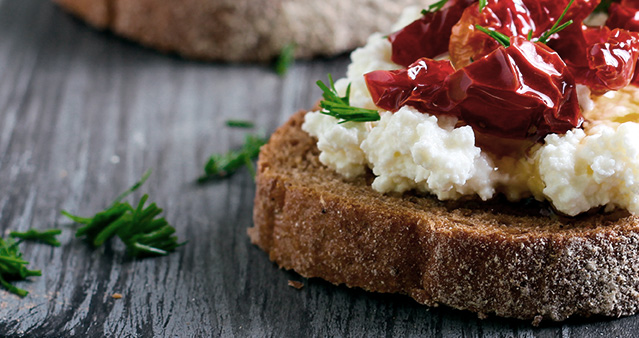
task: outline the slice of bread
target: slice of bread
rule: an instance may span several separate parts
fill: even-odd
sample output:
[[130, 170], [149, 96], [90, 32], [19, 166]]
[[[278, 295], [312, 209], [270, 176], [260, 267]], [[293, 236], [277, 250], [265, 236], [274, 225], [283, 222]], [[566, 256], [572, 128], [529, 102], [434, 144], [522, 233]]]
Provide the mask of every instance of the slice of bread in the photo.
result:
[[106, 29], [147, 46], [168, 52], [176, 52], [184, 57], [205, 60], [240, 61], [268, 61], [279, 55], [288, 43], [296, 43], [295, 57], [304, 58], [321, 55], [327, 56], [339, 54], [364, 44], [368, 36], [374, 32], [388, 31], [405, 7], [410, 5], [423, 6], [428, 0], [271, 0], [252, 1], [244, 0], [183, 0], [178, 2], [163, 0], [53, 0], [58, 4], [97, 28]]
[[620, 316], [634, 314], [639, 308], [639, 218], [622, 211], [609, 213], [595, 212], [573, 218], [558, 217], [548, 206], [537, 202], [508, 203], [502, 200], [483, 201], [467, 200], [442, 202], [433, 197], [414, 194], [384, 195], [371, 189], [372, 174], [352, 180], [346, 180], [319, 162], [316, 140], [301, 129], [305, 112], [299, 112], [275, 132], [261, 151], [258, 163], [257, 186], [254, 210], [254, 227], [248, 230], [251, 240], [269, 254], [270, 259], [284, 269], [292, 269], [305, 277], [319, 277], [331, 282], [378, 292], [403, 293], [428, 306], [440, 304], [476, 312], [482, 316], [493, 313], [499, 316], [532, 319], [537, 323], [544, 318], [559, 321], [574, 315], [587, 316], [593, 315]]

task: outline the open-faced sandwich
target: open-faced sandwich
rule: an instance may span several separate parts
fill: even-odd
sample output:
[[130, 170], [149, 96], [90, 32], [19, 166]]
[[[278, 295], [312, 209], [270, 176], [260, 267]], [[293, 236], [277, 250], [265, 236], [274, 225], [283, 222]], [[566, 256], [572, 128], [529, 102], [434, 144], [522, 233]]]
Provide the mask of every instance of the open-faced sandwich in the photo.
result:
[[563, 320], [574, 315], [622, 316], [636, 313], [639, 308], [639, 121], [639, 79], [635, 72], [639, 48], [639, 1], [606, 2], [591, 0], [441, 0], [424, 10], [406, 9], [394, 33], [371, 35], [366, 46], [354, 52], [346, 78], [319, 84], [324, 98], [315, 112], [299, 112], [275, 132], [259, 156], [253, 228], [248, 231], [253, 242], [269, 253], [271, 260], [302, 275], [372, 291], [403, 293], [428, 306], [442, 304], [479, 313], [533, 320]]

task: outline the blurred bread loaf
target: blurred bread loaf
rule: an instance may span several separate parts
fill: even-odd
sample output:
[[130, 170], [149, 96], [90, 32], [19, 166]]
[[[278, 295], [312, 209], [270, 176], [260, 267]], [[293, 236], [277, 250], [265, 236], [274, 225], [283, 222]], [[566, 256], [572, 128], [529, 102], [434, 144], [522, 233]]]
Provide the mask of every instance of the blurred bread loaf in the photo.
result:
[[162, 0], [53, 0], [63, 8], [101, 30], [108, 30], [149, 47], [165, 52], [173, 52], [187, 58], [214, 61], [246, 62], [267, 61], [277, 56], [287, 44], [294, 43], [296, 58], [337, 55], [363, 44], [371, 33], [379, 31], [389, 31], [391, 24], [397, 20], [403, 8], [409, 5], [422, 5], [427, 1], [405, 0], [327, 0], [323, 1], [305, 0], [184, 0], [177, 2]]

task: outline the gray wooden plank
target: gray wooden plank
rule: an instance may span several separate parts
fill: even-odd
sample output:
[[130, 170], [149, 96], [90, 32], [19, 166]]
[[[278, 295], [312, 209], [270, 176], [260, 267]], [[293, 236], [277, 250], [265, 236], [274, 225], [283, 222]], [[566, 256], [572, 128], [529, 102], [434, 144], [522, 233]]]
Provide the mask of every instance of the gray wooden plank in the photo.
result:
[[[246, 131], [223, 127], [229, 118], [252, 120], [266, 133], [270, 133], [298, 109], [311, 107], [321, 95], [314, 82], [330, 73], [337, 77], [344, 74], [348, 59], [344, 57], [295, 63], [286, 77], [279, 77], [264, 65], [203, 64], [162, 55], [104, 33], [95, 32], [46, 1], [0, 1], [0, 196], [0, 226], [4, 231], [54, 227], [65, 228], [60, 249], [30, 243], [22, 246], [26, 258], [43, 271], [43, 276], [16, 284], [32, 293], [22, 299], [0, 290], [0, 334], [39, 336], [355, 336], [387, 336], [592, 337], [608, 333], [624, 337], [637, 332], [638, 319], [631, 317], [614, 320], [582, 320], [533, 328], [526, 322], [496, 318], [479, 320], [476, 315], [443, 307], [426, 308], [403, 296], [375, 294], [330, 284], [318, 279], [305, 280], [293, 272], [278, 269], [261, 250], [250, 244], [245, 230], [252, 225], [253, 180], [245, 169], [229, 179], [204, 186], [193, 184], [209, 154], [240, 146]], [[73, 227], [58, 211], [64, 209], [83, 214], [97, 212], [149, 168], [155, 171], [141, 193], [148, 192], [188, 244], [166, 257], [141, 260], [127, 259], [123, 245], [115, 241], [96, 251], [73, 237]], [[301, 280], [306, 285], [300, 291], [287, 286], [288, 280]], [[121, 300], [110, 298], [116, 292], [124, 294]]]

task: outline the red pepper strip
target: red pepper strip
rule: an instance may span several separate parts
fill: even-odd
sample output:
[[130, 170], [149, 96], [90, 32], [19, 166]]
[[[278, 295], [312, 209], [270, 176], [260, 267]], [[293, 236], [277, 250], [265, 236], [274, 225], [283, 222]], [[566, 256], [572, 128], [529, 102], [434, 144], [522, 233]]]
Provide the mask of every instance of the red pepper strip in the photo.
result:
[[449, 61], [437, 61], [426, 58], [421, 58], [405, 69], [390, 71], [374, 71], [364, 75], [367, 86], [375, 104], [379, 107], [386, 110], [395, 112], [404, 105], [410, 105], [423, 112], [439, 111], [446, 112], [434, 104], [435, 96], [442, 94], [442, 88], [445, 79], [455, 71]]
[[390, 35], [389, 40], [392, 45], [392, 53], [391, 60], [395, 63], [407, 67], [419, 58], [424, 57], [433, 58], [448, 51], [448, 46], [452, 28], [459, 20], [465, 8], [477, 0], [449, 0], [441, 10], [427, 13], [417, 20], [400, 30]]
[[442, 82], [430, 82], [441, 78], [450, 69], [432, 60], [419, 60], [429, 66], [419, 68], [418, 76], [411, 77], [410, 69], [403, 71], [378, 71], [364, 75], [374, 101], [383, 109], [395, 111], [404, 104], [416, 107], [419, 111], [435, 115], [448, 114], [456, 116], [464, 123], [471, 126], [480, 133], [504, 138], [538, 140], [550, 133], [563, 133], [570, 129], [580, 126], [583, 120], [578, 104], [574, 79], [561, 58], [545, 45], [528, 41], [522, 37], [512, 37], [508, 48], [500, 47], [485, 57], [445, 77]]

